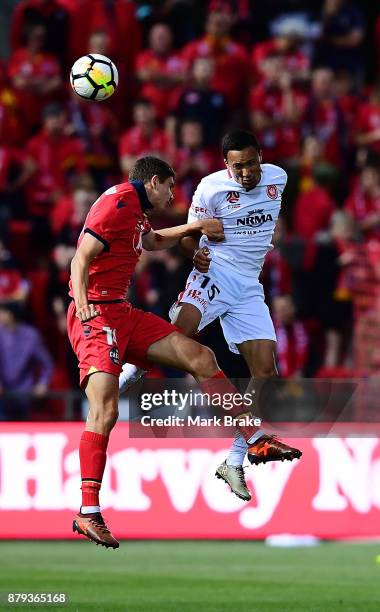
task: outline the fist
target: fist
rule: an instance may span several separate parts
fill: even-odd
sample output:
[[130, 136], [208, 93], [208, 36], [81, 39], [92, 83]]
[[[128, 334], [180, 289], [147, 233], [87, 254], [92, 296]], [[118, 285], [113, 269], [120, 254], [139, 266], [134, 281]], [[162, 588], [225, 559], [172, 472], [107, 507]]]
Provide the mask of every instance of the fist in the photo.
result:
[[208, 272], [211, 261], [211, 259], [209, 256], [210, 250], [206, 247], [202, 247], [204, 248], [199, 249], [194, 253], [193, 262], [195, 268], [200, 272], [204, 273]]
[[93, 304], [88, 304], [78, 308], [77, 306], [76, 311], [76, 316], [81, 322], [85, 322], [99, 315], [100, 314], [95, 305]]

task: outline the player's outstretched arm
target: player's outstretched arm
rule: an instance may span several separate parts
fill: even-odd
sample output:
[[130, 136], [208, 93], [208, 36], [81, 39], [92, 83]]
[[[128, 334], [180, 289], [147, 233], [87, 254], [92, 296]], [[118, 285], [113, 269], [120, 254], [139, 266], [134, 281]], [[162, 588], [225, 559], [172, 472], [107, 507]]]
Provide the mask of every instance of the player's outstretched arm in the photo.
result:
[[161, 229], [157, 231], [151, 231], [143, 236], [142, 243], [145, 250], [157, 250], [169, 248], [174, 246], [183, 238], [199, 232], [206, 235], [208, 239], [215, 242], [221, 242], [224, 238], [223, 225], [218, 219], [204, 219], [194, 222], [170, 228]]
[[71, 263], [71, 279], [72, 289], [76, 310], [76, 315], [80, 321], [84, 322], [98, 315], [95, 304], [88, 304], [88, 289], [89, 267], [92, 260], [103, 251], [104, 247], [103, 243], [89, 233], [85, 233], [81, 242]]

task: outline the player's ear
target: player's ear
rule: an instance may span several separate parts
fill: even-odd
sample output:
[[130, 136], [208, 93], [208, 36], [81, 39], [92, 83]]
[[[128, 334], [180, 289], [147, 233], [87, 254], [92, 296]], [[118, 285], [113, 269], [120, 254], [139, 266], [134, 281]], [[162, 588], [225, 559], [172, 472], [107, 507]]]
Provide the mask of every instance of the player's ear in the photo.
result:
[[153, 175], [151, 179], [151, 185], [154, 191], [157, 191], [159, 181], [159, 177], [157, 175]]
[[226, 167], [228, 168], [228, 163], [226, 158], [224, 158], [224, 162]]
[[260, 150], [258, 151], [259, 157], [259, 162], [261, 165], [262, 161], [262, 150]]

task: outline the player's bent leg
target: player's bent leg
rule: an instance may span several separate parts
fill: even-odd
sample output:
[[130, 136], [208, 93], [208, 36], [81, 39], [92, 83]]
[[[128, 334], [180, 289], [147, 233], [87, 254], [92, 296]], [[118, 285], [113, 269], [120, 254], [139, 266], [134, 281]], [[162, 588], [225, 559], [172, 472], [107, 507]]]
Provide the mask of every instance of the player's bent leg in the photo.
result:
[[[170, 312], [171, 322], [186, 336], [190, 337], [194, 336], [197, 332], [202, 315], [198, 308], [191, 304], [185, 303], [174, 304]], [[132, 364], [127, 363], [122, 366], [122, 371], [119, 378], [119, 393], [121, 394], [127, 391], [147, 373], [147, 371]]]
[[155, 342], [148, 348], [147, 355], [147, 359], [154, 363], [183, 370], [192, 374], [197, 381], [200, 382], [211, 378], [220, 371], [213, 352], [208, 348], [178, 332], [174, 332]]
[[[257, 403], [258, 413], [260, 416], [260, 398], [266, 385], [270, 379], [278, 376], [275, 360], [275, 349], [276, 343], [271, 340], [249, 340], [238, 345], [239, 351], [245, 359], [250, 370], [253, 380], [253, 386]], [[302, 452], [298, 449], [287, 445], [279, 440], [276, 436], [268, 435], [263, 431], [258, 431], [248, 442], [248, 449], [247, 447], [248, 459], [251, 464], [258, 464], [273, 461], [280, 461], [298, 459], [302, 456]]]
[[82, 484], [82, 503], [80, 511], [73, 520], [73, 531], [85, 536], [90, 540], [107, 547], [118, 548], [119, 544], [113, 536], [105, 523], [100, 511], [99, 494], [106, 462], [106, 452], [110, 433], [116, 422], [118, 415], [118, 377], [104, 372], [96, 372], [89, 376], [86, 387], [86, 394], [89, 400], [90, 408], [86, 426], [81, 438], [79, 450]]
[[183, 334], [189, 337], [194, 336], [197, 332], [202, 316], [201, 311], [195, 306], [193, 304], [181, 302], [171, 310], [171, 322], [178, 327]]
[[228, 396], [228, 405], [229, 415], [235, 418], [236, 426], [248, 441], [257, 429], [246, 407], [239, 402], [233, 402], [231, 407], [231, 400], [236, 394], [240, 395], [236, 389], [220, 369], [217, 363], [213, 352], [208, 348], [189, 338], [177, 332], [174, 332], [152, 344], [147, 351], [147, 358], [153, 362], [181, 369], [192, 374], [199, 384], [203, 393], [213, 397], [217, 396], [219, 410], [224, 408], [224, 398]]

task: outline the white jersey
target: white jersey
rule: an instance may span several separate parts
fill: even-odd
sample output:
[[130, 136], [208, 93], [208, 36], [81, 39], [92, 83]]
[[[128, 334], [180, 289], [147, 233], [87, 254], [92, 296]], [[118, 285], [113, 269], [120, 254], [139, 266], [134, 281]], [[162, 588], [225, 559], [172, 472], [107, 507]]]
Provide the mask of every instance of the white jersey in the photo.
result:
[[220, 243], [212, 243], [203, 235], [200, 241], [200, 247], [208, 247], [213, 262], [240, 274], [258, 277], [262, 268], [265, 256], [272, 247], [272, 238], [281, 207], [281, 197], [287, 181], [287, 174], [283, 169], [272, 164], [261, 164], [262, 175], [260, 182], [252, 189], [248, 191], [231, 177], [227, 169], [213, 173], [202, 179], [194, 194], [188, 217], [188, 223], [205, 218], [219, 218], [223, 224], [225, 236], [225, 240]]

